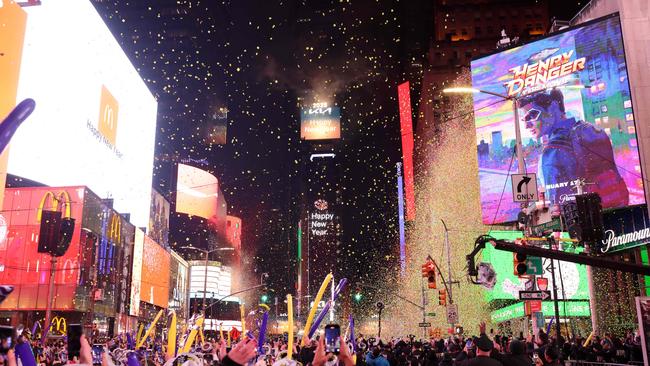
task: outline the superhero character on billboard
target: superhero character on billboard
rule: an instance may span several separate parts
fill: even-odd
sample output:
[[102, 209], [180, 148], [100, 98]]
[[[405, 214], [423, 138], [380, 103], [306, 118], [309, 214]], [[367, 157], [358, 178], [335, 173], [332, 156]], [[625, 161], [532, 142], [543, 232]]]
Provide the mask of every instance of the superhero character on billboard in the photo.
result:
[[542, 185], [546, 188], [547, 196], [552, 204], [558, 205], [575, 194], [574, 186], [577, 181], [582, 180], [587, 184], [584, 191], [598, 193], [601, 198], [603, 208], [627, 206], [629, 202], [629, 194], [626, 184], [616, 166], [610, 137], [602, 130], [590, 123], [567, 117], [565, 109], [563, 93], [559, 90], [554, 90], [532, 94], [519, 99], [519, 107], [523, 112], [525, 126], [535, 138], [542, 141], [542, 150], [538, 165], [538, 169]]

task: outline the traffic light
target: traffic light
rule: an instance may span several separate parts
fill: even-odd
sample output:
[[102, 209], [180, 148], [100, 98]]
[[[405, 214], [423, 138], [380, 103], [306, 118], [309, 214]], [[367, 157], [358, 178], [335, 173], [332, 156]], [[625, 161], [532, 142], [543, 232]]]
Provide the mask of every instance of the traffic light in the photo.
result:
[[265, 303], [269, 300], [269, 296], [267, 294], [263, 294], [260, 298], [261, 303]]
[[436, 278], [435, 265], [433, 261], [429, 260], [424, 264], [422, 266], [422, 276], [427, 279], [429, 289], [437, 289]]
[[439, 305], [446, 306], [446, 290], [442, 289], [444, 290], [439, 290]]
[[357, 291], [353, 296], [355, 302], [357, 302], [357, 303], [361, 301], [362, 300], [362, 296], [361, 292]]
[[527, 262], [526, 264], [527, 256], [528, 255], [521, 253], [513, 253], [513, 264], [514, 274], [518, 276], [520, 276], [525, 275], [528, 269]]

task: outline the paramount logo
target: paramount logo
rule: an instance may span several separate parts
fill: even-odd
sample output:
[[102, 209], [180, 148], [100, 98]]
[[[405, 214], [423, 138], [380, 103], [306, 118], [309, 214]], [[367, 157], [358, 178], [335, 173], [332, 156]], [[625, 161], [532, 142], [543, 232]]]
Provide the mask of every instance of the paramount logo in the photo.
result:
[[633, 243], [650, 238], [650, 228], [647, 228], [629, 233], [628, 233], [617, 236], [613, 230], [607, 230], [605, 233], [605, 238], [606, 239], [602, 240], [603, 246], [601, 249], [601, 253], [606, 253], [613, 249], [621, 246], [625, 246], [628, 244]]

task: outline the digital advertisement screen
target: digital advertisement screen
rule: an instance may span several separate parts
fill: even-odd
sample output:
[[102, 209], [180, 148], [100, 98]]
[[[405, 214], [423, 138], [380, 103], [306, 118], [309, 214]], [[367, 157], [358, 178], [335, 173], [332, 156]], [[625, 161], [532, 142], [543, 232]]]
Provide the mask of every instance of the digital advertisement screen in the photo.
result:
[[[492, 290], [485, 290], [486, 301], [499, 300], [519, 300], [519, 291], [524, 291], [527, 279], [521, 278], [514, 274], [514, 268], [513, 253], [494, 249], [494, 246], [488, 244], [482, 252], [482, 257], [481, 261], [490, 263], [493, 267], [496, 273], [496, 284]], [[561, 261], [554, 262], [558, 268], [555, 275], [556, 281], [558, 285], [558, 298], [570, 300], [583, 300], [589, 298], [589, 294], [586, 269], [585, 265]], [[521, 232], [515, 231], [500, 231], [494, 230], [490, 232], [490, 236], [499, 239], [513, 241], [522, 237]], [[552, 289], [552, 277], [551, 272], [546, 270], [551, 261], [547, 259], [543, 259], [544, 274], [540, 276], [549, 279], [549, 289]], [[567, 233], [562, 237], [568, 237]], [[560, 282], [560, 276], [562, 279], [562, 285]]]
[[183, 164], [178, 164], [177, 186], [176, 207], [176, 212], [202, 217], [209, 220], [217, 221], [218, 209], [219, 187], [217, 177], [204, 170]]
[[414, 139], [413, 135], [412, 112], [410, 94], [410, 84], [408, 81], [398, 85], [398, 96], [400, 119], [400, 129], [402, 145], [403, 168], [404, 174], [404, 187], [406, 195], [406, 219], [412, 222], [415, 218], [415, 206], [414, 183], [413, 161]]
[[151, 206], [149, 220], [148, 235], [155, 241], [166, 247], [169, 247], [169, 229], [170, 203], [160, 193], [153, 189], [152, 188]]
[[131, 276], [131, 290], [130, 297], [129, 314], [133, 316], [138, 316], [140, 309], [141, 292], [142, 282], [142, 273], [144, 249], [144, 241], [145, 233], [140, 229], [136, 227], [135, 232], [134, 246], [133, 253], [133, 262]]
[[170, 254], [161, 246], [145, 235], [144, 240], [141, 275], [141, 281], [140, 300], [164, 308], [168, 307], [169, 291]]
[[318, 106], [318, 107], [305, 108], [301, 110], [301, 139], [306, 140], [314, 140], [337, 139], [341, 137], [340, 120], [341, 116], [339, 107]]
[[[599, 193], [604, 208], [616, 208], [645, 203], [633, 110], [619, 17], [615, 14], [525, 45], [471, 61], [473, 88], [498, 94], [518, 100], [523, 152], [526, 171], [537, 175], [539, 189], [553, 206], [574, 199], [576, 181], [585, 180], [585, 191]], [[502, 97], [476, 92], [474, 96], [474, 107], [483, 223], [488, 224], [515, 221], [520, 209], [519, 203], [513, 202], [510, 175], [517, 172], [517, 159], [514, 155], [515, 143], [515, 127], [513, 106], [510, 100], [504, 101]]]
[[27, 21], [18, 87], [18, 100], [33, 98], [37, 106], [33, 113], [17, 131], [11, 142], [8, 166], [9, 173], [52, 186], [86, 185], [101, 197], [114, 199], [114, 208], [121, 213], [129, 213], [132, 223], [139, 227], [146, 227], [148, 223], [151, 194], [154, 144], [157, 113], [157, 102], [91, 3], [86, 0], [67, 0], [63, 1], [44, 1], [40, 6], [26, 7]]
[[[209, 261], [206, 269], [204, 261], [190, 261], [190, 298], [203, 298], [204, 287], [206, 290], [206, 298], [221, 298], [232, 293], [232, 271], [230, 267], [222, 265], [219, 261]], [[205, 282], [206, 276], [207, 271], [207, 283]]]
[[64, 255], [58, 258], [55, 270], [55, 298], [54, 309], [65, 310], [74, 309], [74, 300], [79, 278], [80, 258], [80, 239], [81, 223], [85, 191], [85, 187], [72, 187], [58, 188], [41, 187], [37, 188], [6, 188], [2, 212], [0, 212], [0, 284], [15, 286], [14, 291], [0, 305], [0, 309], [45, 309], [49, 284], [51, 260], [51, 255], [38, 253], [38, 239], [40, 231], [40, 213], [44, 210], [59, 210], [63, 217], [71, 217], [77, 220], [70, 245]]

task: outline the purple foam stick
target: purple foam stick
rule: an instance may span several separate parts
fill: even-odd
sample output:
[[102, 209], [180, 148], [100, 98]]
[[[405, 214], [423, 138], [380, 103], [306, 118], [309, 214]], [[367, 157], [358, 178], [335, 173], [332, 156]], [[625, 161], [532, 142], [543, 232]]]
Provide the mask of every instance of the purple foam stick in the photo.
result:
[[140, 366], [137, 356], [137, 353], [135, 352], [129, 352], [127, 356], [127, 366]]
[[351, 351], [355, 352], [356, 350], [356, 341], [354, 331], [354, 320], [351, 314], [349, 316], [349, 323], [350, 337], [352, 344], [353, 350]]
[[133, 339], [133, 338], [129, 332], [127, 332], [126, 335], [127, 339], [127, 343], [128, 349], [133, 350], [135, 347], [135, 343]]
[[263, 354], [263, 347], [265, 339], [265, 336], [267, 325], [269, 315], [267, 310], [263, 315], [262, 321], [259, 332], [258, 346], [258, 350], [259, 354]]
[[555, 318], [551, 318], [551, 319], [548, 325], [546, 330], [546, 334], [549, 334], [550, 330], [554, 320], [555, 320]]
[[40, 322], [36, 321], [33, 326], [31, 331], [32, 337], [34, 337], [35, 339], [36, 334], [36, 330], [39, 325], [39, 323]]
[[320, 324], [329, 311], [329, 310], [331, 306], [331, 301], [328, 301], [324, 307], [318, 315], [314, 321], [310, 329], [308, 336], [310, 340], [314, 334], [318, 328], [319, 328]]
[[24, 100], [15, 107], [7, 116], [0, 125], [0, 153], [4, 150], [9, 143], [13, 135], [22, 122], [32, 113], [35, 107], [35, 101], [29, 98]]
[[29, 343], [27, 342], [21, 342], [15, 345], [15, 354], [20, 360], [23, 366], [36, 366], [36, 361], [33, 352]]

